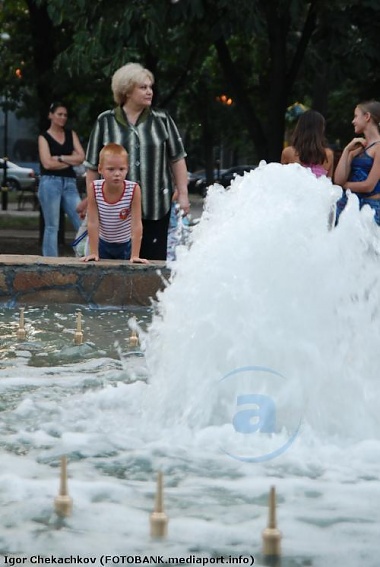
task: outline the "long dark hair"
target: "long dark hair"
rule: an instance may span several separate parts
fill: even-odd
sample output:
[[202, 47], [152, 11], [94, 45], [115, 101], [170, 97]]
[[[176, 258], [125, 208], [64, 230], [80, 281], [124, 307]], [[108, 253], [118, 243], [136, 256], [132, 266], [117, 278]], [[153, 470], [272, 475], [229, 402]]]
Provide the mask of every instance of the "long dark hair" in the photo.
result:
[[325, 119], [319, 112], [312, 110], [306, 110], [300, 117], [293, 133], [291, 144], [294, 148], [302, 164], [308, 165], [315, 164], [323, 164], [326, 160], [326, 149], [327, 145], [325, 137]]
[[67, 108], [65, 104], [59, 101], [57, 102], [52, 102], [50, 106], [49, 107], [49, 113], [54, 113], [58, 108], [62, 107], [66, 109], [67, 111]]

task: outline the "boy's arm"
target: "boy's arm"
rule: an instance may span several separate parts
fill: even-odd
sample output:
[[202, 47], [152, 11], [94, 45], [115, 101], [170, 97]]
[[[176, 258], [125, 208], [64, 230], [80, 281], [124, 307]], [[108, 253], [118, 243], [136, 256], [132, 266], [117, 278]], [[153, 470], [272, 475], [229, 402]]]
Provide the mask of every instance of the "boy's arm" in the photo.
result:
[[141, 190], [139, 185], [135, 184], [131, 206], [131, 252], [130, 263], [148, 263], [148, 261], [139, 257], [143, 230], [142, 226], [141, 211]]
[[99, 216], [98, 209], [95, 197], [94, 188], [93, 184], [87, 188], [87, 220], [89, 243], [89, 254], [82, 259], [85, 261], [93, 260], [98, 261], [99, 259]]

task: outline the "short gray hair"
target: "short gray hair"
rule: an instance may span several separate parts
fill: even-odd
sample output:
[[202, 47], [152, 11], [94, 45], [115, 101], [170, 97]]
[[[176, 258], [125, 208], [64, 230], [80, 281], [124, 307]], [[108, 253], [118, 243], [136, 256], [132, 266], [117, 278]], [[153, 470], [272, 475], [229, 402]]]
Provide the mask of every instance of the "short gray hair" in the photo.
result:
[[117, 70], [112, 77], [112, 81], [111, 86], [113, 94], [114, 100], [118, 105], [122, 105], [125, 103], [128, 96], [136, 86], [142, 82], [147, 78], [154, 84], [154, 77], [152, 73], [141, 65], [137, 63], [128, 63]]

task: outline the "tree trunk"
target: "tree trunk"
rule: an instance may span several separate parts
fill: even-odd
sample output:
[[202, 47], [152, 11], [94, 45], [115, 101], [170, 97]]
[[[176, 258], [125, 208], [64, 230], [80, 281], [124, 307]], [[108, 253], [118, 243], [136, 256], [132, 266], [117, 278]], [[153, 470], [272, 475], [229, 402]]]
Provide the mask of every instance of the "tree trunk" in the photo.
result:
[[268, 97], [268, 108], [267, 112], [268, 120], [267, 130], [268, 146], [268, 150], [267, 157], [268, 161], [279, 161], [283, 147], [285, 130], [285, 113], [287, 105], [288, 94], [287, 75], [287, 39], [290, 23], [290, 19], [288, 11], [281, 13], [276, 5], [270, 2], [266, 2], [264, 8], [267, 23], [268, 31], [270, 54], [269, 92]]
[[[55, 78], [52, 74], [53, 63], [56, 56], [53, 24], [48, 14], [46, 5], [42, 5], [38, 6], [35, 0], [26, 0], [27, 5], [29, 10], [32, 36], [33, 54], [36, 76], [36, 86], [37, 96], [39, 103], [39, 126], [40, 130], [46, 129], [47, 112], [50, 104], [53, 102], [52, 95]], [[55, 80], [59, 81], [58, 76]]]

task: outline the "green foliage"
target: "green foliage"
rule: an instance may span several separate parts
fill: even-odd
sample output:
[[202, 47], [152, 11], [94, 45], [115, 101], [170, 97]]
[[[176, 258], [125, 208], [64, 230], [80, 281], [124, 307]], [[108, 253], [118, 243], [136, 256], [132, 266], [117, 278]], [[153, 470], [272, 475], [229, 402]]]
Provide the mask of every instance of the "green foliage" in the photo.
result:
[[[167, 0], [95, 0], [75, 0], [8, 0], [0, 13], [0, 31], [10, 34], [10, 41], [0, 41], [0, 83], [25, 115], [38, 116], [41, 124], [51, 98], [63, 98], [67, 103], [76, 128], [85, 142], [96, 115], [113, 104], [110, 83], [113, 72], [128, 61], [138, 61], [152, 70], [156, 76], [155, 104], [167, 107], [176, 119], [185, 135], [186, 144], [198, 154], [206, 142], [212, 140], [215, 158], [222, 145], [229, 148], [232, 160], [242, 155], [243, 148], [248, 148], [248, 156], [255, 156], [252, 144], [254, 139], [257, 157], [268, 151], [277, 156], [283, 134], [285, 108], [296, 101], [307, 102], [327, 115], [329, 139], [343, 139], [350, 135], [352, 109], [358, 100], [378, 96], [380, 84], [380, 6], [378, 0], [238, 0], [179, 0], [174, 4]], [[223, 106], [216, 98], [224, 93], [233, 99], [231, 107]], [[191, 159], [203, 166], [204, 156]], [[225, 60], [215, 45], [223, 45]], [[22, 69], [22, 78], [17, 78], [14, 71]]]
[[[1, 94], [6, 96], [16, 104], [22, 97], [22, 91], [25, 87], [25, 81], [28, 76], [28, 69], [26, 65], [26, 60], [31, 54], [31, 48], [28, 39], [30, 36], [28, 13], [22, 1], [17, 1], [12, 3], [12, 11], [9, 3], [5, 3], [0, 13], [0, 30], [1, 34], [0, 45], [0, 54], [1, 66], [0, 81], [3, 91]], [[23, 33], [15, 33], [15, 29], [24, 29]]]

